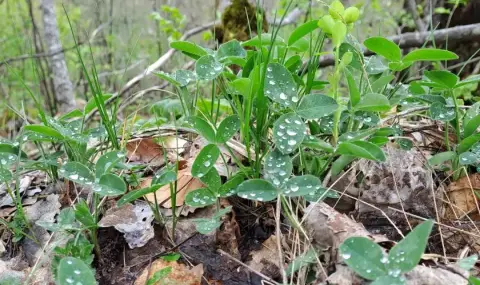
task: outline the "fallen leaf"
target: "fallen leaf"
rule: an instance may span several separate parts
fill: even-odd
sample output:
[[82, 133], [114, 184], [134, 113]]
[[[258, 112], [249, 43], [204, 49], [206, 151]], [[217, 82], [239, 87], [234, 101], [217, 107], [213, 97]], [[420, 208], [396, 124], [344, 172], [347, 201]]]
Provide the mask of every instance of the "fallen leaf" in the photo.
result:
[[456, 181], [451, 183], [447, 188], [446, 193], [447, 191], [448, 200], [446, 201], [444, 218], [448, 220], [457, 220], [472, 212], [476, 214], [475, 220], [479, 220], [477, 219], [480, 218], [479, 214], [477, 210], [477, 204], [478, 202], [474, 192], [480, 189], [480, 173], [476, 173], [468, 176], [465, 176]]
[[126, 145], [127, 153], [127, 158], [132, 162], [141, 162], [153, 166], [157, 166], [165, 164], [164, 155], [162, 146], [158, 145], [152, 138], [140, 138], [129, 141]]
[[133, 285], [146, 285], [149, 279], [151, 279], [155, 274], [161, 270], [169, 267], [171, 268], [170, 273], [162, 278], [160, 282], [151, 283], [154, 285], [200, 285], [203, 274], [203, 265], [201, 264], [197, 265], [190, 269], [184, 265], [174, 261], [169, 262], [162, 259], [158, 259], [152, 263], [150, 267], [145, 268], [141, 274], [137, 279]]
[[280, 277], [280, 266], [284, 266], [281, 264], [279, 264], [279, 258], [277, 242], [277, 238], [275, 235], [271, 235], [268, 239], [264, 241], [260, 250], [251, 253], [251, 260], [247, 264], [252, 268], [261, 273], [274, 279]]

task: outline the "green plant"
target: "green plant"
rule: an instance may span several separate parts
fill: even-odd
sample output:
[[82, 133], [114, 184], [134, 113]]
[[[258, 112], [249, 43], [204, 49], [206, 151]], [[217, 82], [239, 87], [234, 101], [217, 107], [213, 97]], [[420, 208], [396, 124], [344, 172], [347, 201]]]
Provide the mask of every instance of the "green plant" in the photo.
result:
[[61, 285], [80, 284], [89, 285], [93, 285], [97, 284], [93, 273], [91, 269], [80, 259], [72, 257], [66, 257], [61, 259], [58, 267], [56, 281]]
[[410, 271], [417, 265], [421, 258], [427, 244], [428, 238], [433, 226], [433, 221], [428, 221], [424, 222], [416, 227], [389, 251], [388, 255], [385, 255], [382, 249], [379, 245], [367, 238], [361, 237], [352, 237], [345, 240], [339, 247], [340, 254], [344, 262], [354, 271], [363, 278], [374, 281], [370, 284], [380, 285], [385, 284], [405, 284], [405, 280], [402, 275]]

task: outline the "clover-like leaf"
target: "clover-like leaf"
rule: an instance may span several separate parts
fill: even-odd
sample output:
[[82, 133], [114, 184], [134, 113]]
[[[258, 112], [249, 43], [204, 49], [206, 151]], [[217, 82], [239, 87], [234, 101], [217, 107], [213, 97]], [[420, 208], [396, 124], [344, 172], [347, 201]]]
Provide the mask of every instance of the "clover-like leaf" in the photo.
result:
[[316, 262], [317, 254], [313, 248], [312, 248], [305, 253], [295, 258], [288, 266], [286, 270], [287, 274], [290, 276], [301, 268], [305, 266]]
[[369, 111], [378, 112], [387, 111], [391, 108], [390, 103], [387, 97], [381, 94], [373, 93], [368, 93], [362, 97], [358, 103], [355, 107], [355, 109], [365, 111]]
[[98, 179], [104, 174], [109, 173], [114, 166], [121, 160], [125, 159], [125, 154], [122, 152], [117, 151], [114, 151], [103, 154], [98, 160], [95, 167], [95, 172], [96, 176]]
[[223, 69], [223, 64], [222, 64], [216, 60], [213, 56], [209, 55], [205, 55], [198, 59], [195, 66], [195, 71], [198, 78], [198, 79], [205, 80], [212, 80], [219, 76], [221, 73]]
[[371, 112], [359, 111], [355, 113], [355, 119], [367, 126], [376, 126], [380, 122], [380, 118], [373, 112]]
[[302, 176], [297, 176], [292, 178], [287, 181], [283, 190], [283, 194], [290, 197], [303, 196], [320, 189], [321, 187], [321, 182], [319, 178], [312, 175], [304, 175]]
[[316, 119], [324, 117], [334, 113], [337, 110], [338, 106], [337, 102], [331, 97], [325, 95], [317, 94], [312, 94], [304, 96], [302, 100], [297, 109], [297, 114], [306, 119]]
[[101, 176], [99, 182], [93, 186], [93, 191], [97, 193], [101, 196], [116, 196], [121, 195], [125, 193], [127, 189], [127, 187], [123, 179], [118, 176], [114, 174], [105, 174]]
[[12, 180], [13, 178], [13, 176], [10, 170], [0, 167], [0, 182], [8, 182]]
[[261, 201], [269, 201], [273, 200], [277, 197], [278, 193], [277, 192], [277, 188], [267, 181], [262, 179], [253, 179], [242, 182], [237, 188], [237, 194], [241, 197], [247, 199]]
[[221, 197], [228, 197], [233, 195], [237, 193], [236, 189], [245, 179], [245, 174], [240, 172], [234, 175], [217, 190], [217, 194]]
[[6, 167], [15, 163], [17, 159], [17, 155], [9, 153], [1, 152], [0, 153], [0, 167]]
[[221, 184], [221, 179], [219, 174], [216, 168], [214, 167], [212, 167], [206, 174], [199, 178], [205, 185], [207, 185], [210, 190], [215, 192], [220, 188]]
[[280, 151], [285, 154], [288, 154], [294, 151], [302, 142], [305, 136], [306, 131], [306, 127], [303, 121], [297, 114], [293, 113], [289, 113], [283, 115], [275, 121], [273, 129], [273, 140]]
[[185, 203], [190, 206], [193, 207], [203, 207], [209, 205], [215, 204], [217, 198], [215, 194], [213, 192], [206, 188], [201, 188], [192, 191], [188, 193], [185, 197]]
[[369, 239], [364, 237], [352, 237], [347, 239], [340, 245], [339, 249], [340, 255], [348, 266], [359, 275], [364, 278], [370, 280], [374, 280], [380, 277], [388, 274], [385, 264], [389, 259], [384, 255], [380, 246]]
[[309, 135], [304, 138], [302, 145], [303, 145], [309, 148], [318, 150], [322, 150], [329, 153], [333, 153], [335, 151], [334, 150], [333, 146], [329, 143], [323, 140], [317, 138], [311, 135]]
[[447, 161], [454, 159], [456, 155], [456, 153], [452, 151], [446, 151], [448, 152], [443, 152], [436, 154], [429, 159], [428, 158], [428, 163], [433, 166], [436, 166], [442, 164]]
[[157, 172], [153, 178], [152, 179], [151, 185], [165, 185], [169, 183], [173, 182], [177, 179], [177, 175], [175, 171], [167, 168], [168, 169], [163, 169]]
[[433, 82], [438, 84], [441, 85], [446, 88], [453, 89], [456, 85], [459, 79], [460, 78], [456, 75], [448, 71], [444, 70], [434, 70], [432, 71], [426, 71], [425, 70], [424, 75]]
[[209, 144], [202, 149], [197, 156], [192, 166], [192, 171], [191, 169], [192, 176], [200, 178], [208, 173], [214, 165], [220, 155], [220, 151], [217, 145]]
[[66, 162], [59, 170], [59, 175], [70, 180], [70, 181], [75, 182], [80, 184], [91, 185], [95, 180], [95, 178], [92, 172], [84, 165], [78, 162]]
[[337, 151], [338, 154], [347, 155], [362, 158], [378, 161], [385, 161], [386, 159], [385, 155], [381, 148], [374, 144], [369, 142], [363, 141], [347, 141], [339, 144]]
[[277, 149], [268, 153], [265, 158], [264, 169], [264, 178], [275, 186], [280, 187], [288, 180], [292, 173], [293, 168], [293, 164], [290, 156], [282, 153]]
[[93, 285], [97, 284], [92, 270], [89, 267], [84, 261], [78, 258], [68, 256], [61, 259], [58, 266], [57, 271], [57, 280], [59, 285], [70, 285], [74, 284]]
[[377, 54], [382, 56], [391, 61], [400, 61], [402, 56], [401, 50], [397, 44], [390, 40], [382, 37], [371, 37], [364, 41], [364, 45], [370, 50]]
[[289, 107], [294, 107], [299, 100], [299, 98], [297, 95], [297, 90], [295, 81], [293, 77], [289, 71], [282, 65], [277, 63], [270, 63], [267, 67], [265, 82], [265, 94], [274, 101], [284, 106]]
[[28, 125], [24, 127], [24, 130], [38, 134], [40, 137], [49, 138], [53, 140], [62, 140], [65, 138], [60, 132], [53, 128], [48, 126], [40, 125]]
[[421, 48], [412, 51], [406, 55], [403, 59], [404, 62], [413, 61], [411, 62], [424, 61], [436, 61], [451, 60], [458, 59], [458, 56], [454, 53], [447, 50], [438, 49], [432, 48]]
[[320, 187], [316, 186], [314, 191], [312, 191], [304, 195], [305, 201], [306, 200], [310, 202], [319, 202], [319, 201], [324, 199], [325, 198], [339, 198], [340, 196], [335, 191], [326, 189], [321, 186]]
[[216, 142], [216, 137], [215, 132], [211, 124], [202, 118], [197, 116], [192, 116], [188, 118], [188, 121], [197, 132], [208, 141], [212, 143]]
[[194, 43], [186, 41], [175, 41], [170, 43], [170, 47], [174, 49], [178, 50], [196, 59], [202, 56], [207, 55], [207, 51], [203, 48], [199, 46]]
[[229, 57], [236, 57], [245, 58], [247, 54], [245, 50], [237, 40], [233, 40], [226, 43], [220, 45], [218, 50], [216, 56], [219, 61], [221, 61]]
[[204, 235], [208, 234], [217, 229], [221, 226], [222, 222], [219, 218], [213, 217], [214, 218], [206, 219], [194, 219], [193, 221], [195, 225], [196, 230], [201, 234], [205, 234]]
[[459, 155], [459, 163], [462, 165], [471, 165], [476, 164], [479, 162], [479, 158], [477, 154], [476, 153], [468, 152], [464, 152]]
[[219, 143], [225, 143], [232, 138], [235, 133], [240, 129], [240, 121], [238, 116], [236, 115], [233, 115], [226, 117], [220, 124], [217, 130], [216, 137], [216, 142]]

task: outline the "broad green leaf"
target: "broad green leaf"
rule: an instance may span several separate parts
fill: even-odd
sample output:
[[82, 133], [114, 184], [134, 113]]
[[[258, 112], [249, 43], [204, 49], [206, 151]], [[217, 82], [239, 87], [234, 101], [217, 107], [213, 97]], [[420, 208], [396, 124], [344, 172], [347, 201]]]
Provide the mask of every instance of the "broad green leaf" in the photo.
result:
[[475, 144], [480, 141], [480, 133], [479, 133], [472, 135], [464, 139], [458, 144], [457, 149], [456, 148], [457, 153], [462, 153], [467, 151]]
[[121, 160], [125, 159], [125, 154], [121, 152], [117, 151], [113, 151], [105, 154], [100, 157], [97, 162], [95, 168], [95, 172], [96, 176], [98, 179], [104, 174], [109, 173], [114, 166]]
[[13, 178], [13, 176], [10, 170], [3, 168], [0, 167], [0, 182], [10, 182]]
[[478, 115], [469, 120], [465, 120], [464, 123], [464, 137], [467, 137], [473, 135], [477, 130], [480, 125], [480, 115]]
[[385, 75], [387, 76], [383, 76], [376, 80], [371, 84], [371, 89], [373, 93], [379, 93], [383, 92], [383, 90], [387, 85], [387, 84], [391, 82], [395, 77], [394, 75]]
[[341, 43], [343, 43], [344, 40], [347, 33], [347, 29], [346, 25], [342, 22], [340, 21], [336, 21], [333, 27], [332, 34], [332, 43], [333, 43], [335, 47], [339, 47]]
[[382, 37], [371, 37], [364, 41], [364, 45], [370, 50], [377, 54], [382, 56], [391, 61], [396, 62], [401, 61], [402, 54], [401, 50], [397, 44], [392, 41]]
[[0, 152], [0, 167], [5, 168], [13, 164], [17, 161], [17, 155], [9, 153]]
[[455, 87], [455, 88], [459, 88], [469, 84], [472, 84], [480, 82], [480, 75], [473, 75], [459, 82]]
[[251, 79], [247, 78], [239, 78], [237, 79], [236, 79], [230, 83], [234, 90], [239, 94], [243, 96], [248, 98], [250, 94], [251, 90]]
[[285, 154], [288, 154], [292, 152], [301, 145], [304, 138], [306, 132], [306, 128], [305, 124], [302, 120], [297, 114], [293, 113], [289, 113], [283, 115], [275, 121], [273, 129], [273, 140], [280, 151]]
[[223, 69], [223, 65], [214, 58], [214, 57], [210, 55], [206, 55], [198, 59], [195, 65], [195, 71], [198, 79], [203, 80], [212, 80], [219, 76], [221, 73]]
[[355, 109], [358, 110], [366, 111], [381, 112], [390, 110], [391, 107], [389, 101], [387, 97], [381, 94], [373, 93], [368, 93], [361, 98], [358, 104], [356, 104]]
[[157, 76], [167, 81], [176, 86], [178, 86], [182, 87], [186, 86], [190, 83], [196, 81], [196, 74], [193, 72], [189, 70], [178, 70], [174, 72], [176, 73], [170, 74], [166, 73], [162, 71], [155, 73]]
[[154, 186], [152, 185], [162, 186], [168, 184], [177, 180], [177, 174], [174, 170], [167, 168], [159, 171], [158, 171], [152, 179], [151, 185]]
[[185, 203], [190, 206], [193, 207], [203, 207], [209, 205], [215, 204], [217, 198], [215, 194], [213, 192], [206, 188], [201, 188], [192, 191], [188, 193], [185, 197]]
[[[97, 108], [97, 105], [95, 97], [91, 97], [93, 98], [90, 98], [84, 108], [84, 113], [85, 115], [88, 114], [96, 108]], [[111, 98], [114, 95], [110, 94], [103, 94], [98, 98], [104, 102]]]
[[118, 176], [114, 174], [105, 174], [100, 177], [100, 178], [99, 182], [93, 186], [93, 191], [97, 193], [101, 196], [116, 196], [121, 195], [125, 193], [127, 189], [127, 187], [123, 179]]
[[388, 70], [388, 68], [380, 57], [374, 55], [369, 57], [365, 58], [365, 71], [369, 74], [375, 75], [378, 74], [382, 73]]
[[388, 64], [388, 68], [393, 71], [401, 71], [409, 67], [414, 63], [412, 62], [405, 62], [399, 61], [401, 62], [391, 62]]
[[313, 20], [308, 22], [307, 22], [297, 27], [290, 35], [288, 39], [288, 45], [290, 46], [294, 44], [297, 41], [313, 31], [318, 28], [318, 22], [317, 20]]
[[84, 114], [83, 112], [77, 109], [75, 109], [63, 115], [59, 118], [62, 121], [66, 121], [70, 119], [82, 117]]
[[303, 267], [310, 264], [315, 263], [316, 263], [316, 259], [317, 255], [314, 249], [310, 249], [305, 253], [301, 255], [296, 257], [288, 266], [286, 270], [287, 275], [290, 276], [296, 272]]
[[233, 40], [226, 43], [220, 45], [216, 55], [217, 59], [220, 61], [226, 58], [231, 57], [236, 57], [245, 58], [247, 54], [245, 50], [237, 40]]
[[291, 74], [283, 65], [276, 63], [270, 63], [267, 67], [264, 90], [266, 95], [274, 101], [284, 106], [289, 107], [295, 107], [299, 99], [297, 95], [297, 91], [296, 84]]
[[64, 136], [59, 132], [53, 128], [48, 126], [40, 125], [28, 125], [24, 127], [24, 130], [32, 132], [37, 133], [46, 137], [53, 138], [51, 139], [63, 140]]
[[7, 143], [0, 143], [0, 153], [7, 153], [12, 154], [16, 156], [20, 153], [21, 158], [28, 158], [27, 154], [23, 151], [19, 149], [18, 145], [14, 145]]
[[[97, 225], [94, 219], [94, 217], [90, 211], [88, 206], [85, 200], [81, 199], [80, 200], [75, 206], [74, 215], [74, 219], [75, 219], [86, 227], [89, 228], [95, 228]], [[70, 224], [74, 222], [69, 222]]]
[[349, 164], [353, 161], [354, 161], [356, 157], [355, 156], [347, 155], [341, 155], [340, 157], [335, 160], [332, 164], [331, 171], [332, 171], [332, 175], [336, 175], [340, 174], [343, 169]]
[[359, 112], [355, 112], [355, 119], [357, 120], [361, 123], [368, 126], [377, 126], [380, 121], [380, 119], [375, 113], [371, 112], [357, 111]]
[[194, 219], [193, 221], [195, 225], [196, 229], [200, 234], [204, 234], [205, 235], [210, 233], [220, 227], [222, 223], [219, 218], [215, 218], [207, 219]]
[[210, 190], [215, 192], [220, 188], [221, 184], [221, 179], [219, 174], [216, 168], [214, 167], [212, 167], [206, 174], [199, 178], [205, 185], [207, 185]]
[[310, 45], [309, 41], [303, 38], [301, 38], [293, 44], [294, 45], [289, 46], [289, 50], [292, 51], [299, 53], [301, 53], [305, 52], [309, 50]]
[[264, 178], [275, 186], [279, 188], [283, 186], [285, 182], [289, 179], [292, 173], [293, 168], [293, 164], [291, 159], [289, 155], [285, 154], [284, 154], [277, 149], [271, 151], [267, 154], [265, 158], [264, 169]]
[[167, 81], [175, 86], [179, 86], [181, 85], [180, 82], [177, 81], [175, 75], [173, 74], [171, 74], [161, 71], [153, 73], [160, 78], [166, 81]]
[[418, 95], [413, 98], [418, 99], [419, 99], [419, 101], [430, 103], [438, 102], [444, 104], [442, 105], [446, 105], [447, 103], [444, 96], [439, 95]]
[[390, 270], [400, 270], [400, 273], [405, 273], [413, 269], [419, 262], [425, 250], [430, 233], [433, 227], [433, 221], [427, 220], [414, 228], [411, 232], [391, 249], [388, 256], [389, 261], [386, 266]]
[[380, 147], [386, 145], [389, 141], [390, 140], [386, 137], [378, 136], [373, 136], [368, 139], [368, 142], [370, 142]]
[[468, 152], [464, 152], [459, 155], [459, 163], [462, 165], [471, 165], [476, 164], [479, 162], [479, 158], [477, 154], [476, 153]]
[[146, 195], [147, 194], [152, 193], [158, 190], [158, 187], [147, 187], [138, 190], [134, 190], [121, 197], [117, 202], [117, 206], [119, 207], [130, 202], [132, 202]]
[[304, 96], [297, 109], [297, 114], [306, 119], [316, 119], [327, 116], [334, 113], [337, 110], [338, 106], [335, 100], [331, 97], [325, 95], [317, 94], [311, 94]]
[[326, 198], [337, 198], [341, 197], [337, 194], [337, 192], [333, 190], [329, 190], [322, 187], [318, 188], [317, 190], [317, 188], [313, 191], [308, 193], [304, 196], [305, 200], [309, 201], [310, 202], [318, 202]]
[[170, 43], [170, 47], [177, 50], [182, 52], [190, 56], [194, 55], [192, 56], [196, 59], [205, 55], [207, 55], [207, 51], [203, 48], [199, 46], [194, 43], [186, 41], [175, 41]]
[[474, 276], [470, 276], [468, 279], [468, 280], [470, 284], [468, 285], [480, 285], [480, 279], [478, 279], [478, 278]]
[[92, 172], [84, 165], [78, 162], [66, 162], [59, 170], [59, 175], [70, 180], [70, 181], [75, 182], [80, 184], [91, 185], [95, 180], [95, 178]]
[[426, 71], [425, 70], [424, 75], [433, 82], [441, 85], [447, 88], [453, 89], [456, 85], [459, 79], [458, 76], [448, 71], [444, 70], [435, 70], [433, 71]]
[[364, 237], [352, 237], [346, 239], [339, 247], [340, 255], [345, 263], [354, 271], [363, 278], [370, 280], [374, 280], [380, 277], [388, 274], [385, 265], [388, 260], [384, 255], [380, 246], [369, 239]]
[[59, 285], [69, 285], [76, 284], [89, 285], [93, 285], [97, 284], [92, 270], [83, 260], [73, 257], [65, 257], [60, 260], [57, 270], [57, 281]]
[[303, 196], [309, 194], [313, 195], [316, 190], [321, 190], [321, 182], [319, 178], [312, 175], [304, 175], [302, 176], [297, 176], [293, 177], [287, 181], [283, 190], [283, 194], [290, 197]]
[[433, 102], [429, 109], [431, 118], [435, 120], [439, 120], [445, 122], [451, 121], [451, 120], [455, 119], [455, 114], [454, 107], [447, 107], [446, 105], [439, 102]]
[[200, 178], [206, 174], [214, 165], [218, 158], [220, 154], [220, 150], [217, 146], [213, 144], [209, 144], [202, 149], [197, 156], [192, 166], [192, 171], [191, 169], [192, 176]]
[[446, 152], [442, 152], [435, 155], [428, 159], [428, 163], [433, 166], [441, 165], [442, 164], [447, 161], [449, 161], [455, 158], [456, 154], [456, 153], [452, 151], [448, 151]]
[[410, 139], [404, 138], [400, 138], [395, 140], [395, 142], [399, 145], [401, 149], [405, 150], [409, 150], [412, 149], [413, 145], [413, 143]]
[[240, 128], [240, 120], [238, 116], [236, 115], [232, 115], [227, 117], [220, 123], [220, 124], [217, 130], [216, 138], [216, 142], [219, 143], [225, 143], [232, 138], [235, 133], [237, 133]]
[[219, 188], [217, 193], [222, 197], [228, 197], [233, 195], [237, 193], [237, 187], [245, 180], [245, 176], [242, 172], [238, 173], [233, 176]]
[[408, 62], [410, 61], [414, 62], [419, 61], [436, 61], [451, 60], [458, 59], [458, 56], [454, 53], [447, 50], [438, 49], [432, 48], [421, 48], [410, 52], [403, 59], [404, 62]]
[[215, 132], [213, 128], [210, 124], [210, 123], [206, 121], [202, 118], [197, 116], [193, 116], [188, 119], [188, 121], [190, 124], [198, 133], [200, 135], [204, 138], [209, 142], [213, 143], [216, 141], [216, 137]]
[[311, 135], [305, 137], [302, 143], [305, 146], [309, 148], [318, 150], [322, 150], [329, 153], [333, 153], [335, 151], [334, 150], [333, 146], [329, 143], [323, 140], [317, 138]]
[[[242, 46], [246, 46], [248, 47], [250, 46], [260, 48], [261, 46], [268, 45], [272, 44], [273, 34], [264, 33], [260, 36], [258, 35], [242, 43]], [[274, 40], [274, 45], [283, 46], [285, 45], [285, 43], [284, 39], [283, 39], [277, 35]]]
[[387, 135], [377, 134], [376, 135], [376, 130], [373, 128], [369, 128], [371, 129], [367, 129], [354, 132], [347, 132], [343, 134], [339, 137], [339, 142], [349, 141], [358, 140], [362, 140], [366, 138], [371, 136], [371, 135], [375, 134], [375, 136], [385, 136]]
[[270, 201], [275, 199], [278, 195], [276, 187], [269, 182], [265, 180], [261, 179], [252, 179], [242, 182], [237, 188], [237, 194], [241, 197], [247, 199], [261, 201]]
[[457, 261], [456, 264], [461, 268], [467, 271], [470, 271], [475, 265], [478, 259], [478, 256], [475, 254]]
[[[350, 63], [348, 65], [358, 70], [363, 70], [363, 54], [359, 52], [359, 50], [352, 45], [348, 43], [345, 42], [340, 45], [339, 50], [339, 58], [343, 58], [344, 54], [348, 52], [352, 53], [352, 59]], [[345, 71], [349, 71], [346, 68]]]
[[385, 155], [381, 148], [374, 144], [369, 142], [363, 141], [347, 141], [339, 144], [336, 153], [343, 155], [348, 155], [356, 157], [361, 158], [378, 161], [385, 161], [386, 159]]
[[354, 107], [359, 103], [360, 99], [360, 92], [353, 77], [351, 73], [350, 73], [346, 68], [345, 73], [347, 80], [349, 90], [350, 100], [351, 106]]
[[297, 71], [302, 65], [302, 59], [300, 55], [293, 55], [285, 61], [285, 66], [289, 71], [293, 73]]

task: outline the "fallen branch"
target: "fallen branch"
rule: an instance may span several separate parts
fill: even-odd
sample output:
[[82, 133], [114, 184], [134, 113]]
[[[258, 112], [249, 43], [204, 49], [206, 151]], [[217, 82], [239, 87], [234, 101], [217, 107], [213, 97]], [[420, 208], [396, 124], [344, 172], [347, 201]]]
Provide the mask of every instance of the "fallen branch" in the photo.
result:
[[[470, 25], [458, 26], [450, 28], [436, 30], [432, 32], [431, 31], [419, 32], [405, 33], [397, 36], [393, 36], [388, 38], [399, 45], [403, 49], [415, 47], [420, 47], [427, 43], [435, 42], [436, 47], [444, 43], [448, 40], [448, 43], [452, 43], [471, 42], [476, 40], [480, 40], [480, 24], [472, 24]], [[334, 65], [334, 59], [332, 55], [322, 56], [319, 63], [319, 67], [324, 67]], [[368, 56], [374, 54], [369, 51], [365, 51], [364, 55]]]

